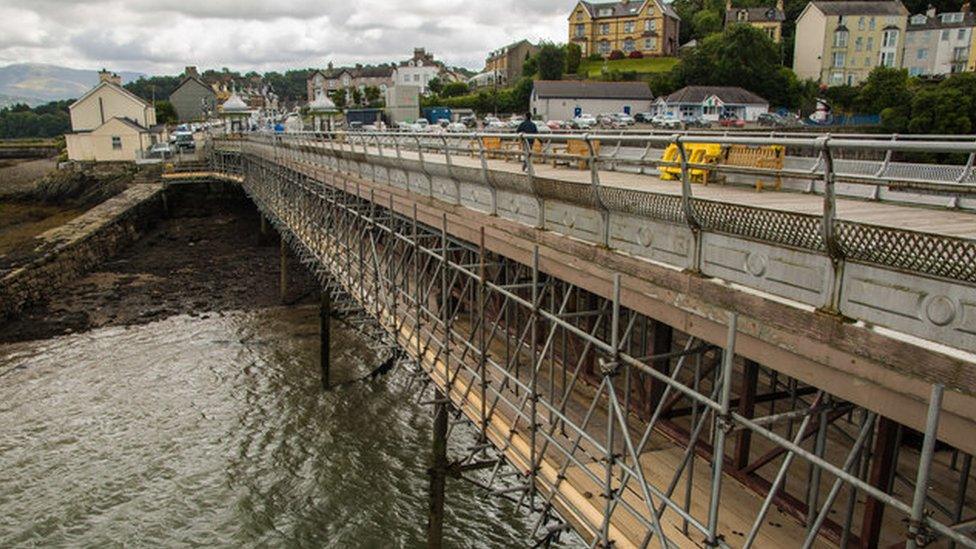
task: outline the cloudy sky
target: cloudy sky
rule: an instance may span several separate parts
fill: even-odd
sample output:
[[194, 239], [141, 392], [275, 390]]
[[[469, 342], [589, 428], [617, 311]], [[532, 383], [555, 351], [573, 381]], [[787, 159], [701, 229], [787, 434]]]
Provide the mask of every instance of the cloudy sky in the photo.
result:
[[262, 71], [325, 65], [331, 59], [338, 64], [383, 62], [409, 58], [414, 47], [425, 47], [448, 64], [481, 69], [487, 51], [522, 38], [565, 41], [566, 18], [576, 0], [0, 0], [0, 65], [24, 62], [42, 62], [78, 68], [107, 68], [160, 74], [180, 72], [185, 65]]

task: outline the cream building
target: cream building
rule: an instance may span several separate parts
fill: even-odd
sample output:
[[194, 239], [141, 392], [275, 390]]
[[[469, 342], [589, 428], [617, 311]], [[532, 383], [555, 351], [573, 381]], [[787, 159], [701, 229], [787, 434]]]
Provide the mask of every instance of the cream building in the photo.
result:
[[827, 2], [815, 1], [808, 4], [797, 18], [793, 68], [799, 79], [812, 79], [827, 85], [856, 85], [863, 81], [876, 66], [901, 67], [908, 12], [900, 1], [841, 1]]
[[725, 27], [735, 24], [747, 24], [762, 31], [775, 43], [780, 43], [782, 38], [782, 25], [785, 20], [785, 14], [783, 0], [777, 0], [775, 7], [764, 6], [758, 7], [733, 7], [732, 0], [726, 0]]
[[595, 53], [607, 57], [614, 50], [622, 51], [625, 55], [637, 50], [646, 56], [669, 56], [677, 54], [680, 19], [669, 3], [665, 3], [658, 0], [623, 0], [618, 2], [602, 3], [579, 1], [569, 17], [569, 40], [580, 45], [584, 57]]
[[965, 71], [970, 61], [971, 42], [976, 24], [976, 18], [970, 11], [970, 5], [965, 3], [961, 12], [946, 12], [937, 14], [935, 8], [930, 7], [926, 13], [913, 15], [909, 18], [904, 49], [903, 68], [907, 69], [910, 76], [940, 76]]
[[80, 161], [133, 161], [140, 157], [142, 152], [161, 139], [161, 130], [156, 128], [155, 107], [122, 87], [118, 75], [102, 70], [99, 74], [100, 82], [95, 87], [69, 106], [72, 128], [72, 133], [66, 134], [66, 142], [69, 159]]

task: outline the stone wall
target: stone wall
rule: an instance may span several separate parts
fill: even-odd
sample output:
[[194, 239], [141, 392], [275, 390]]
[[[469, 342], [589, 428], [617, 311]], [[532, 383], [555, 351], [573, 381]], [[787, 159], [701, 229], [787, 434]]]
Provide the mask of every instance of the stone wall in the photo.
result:
[[163, 185], [154, 183], [132, 185], [126, 190], [67, 223], [39, 235], [35, 240], [36, 244], [27, 261], [0, 271], [0, 321], [12, 318], [29, 305], [45, 299], [52, 291], [109, 258], [139, 238], [164, 212]]

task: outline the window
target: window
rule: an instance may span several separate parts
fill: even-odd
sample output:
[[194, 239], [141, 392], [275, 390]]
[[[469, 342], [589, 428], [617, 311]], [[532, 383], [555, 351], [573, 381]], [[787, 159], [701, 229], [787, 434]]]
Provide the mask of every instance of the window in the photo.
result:
[[608, 35], [610, 32], [610, 25], [606, 23], [604, 23], [600, 25], [600, 33], [603, 35]]
[[857, 26], [858, 30], [864, 30], [865, 24], [865, 18], [864, 16], [860, 16], [858, 20], [858, 22]]
[[645, 31], [652, 32], [656, 32], [656, 20], [649, 20], [645, 21]]
[[950, 33], [950, 31], [948, 30], [943, 30], [941, 34], [941, 40], [944, 41], [948, 41]]
[[623, 44], [623, 51], [628, 53], [634, 51], [635, 49], [635, 43], [633, 39], [626, 39]]
[[649, 6], [646, 12], [649, 17], [652, 17], [654, 14], [654, 8], [653, 6]]
[[414, 74], [413, 77], [413, 81], [415, 82], [419, 82], [420, 78], [420, 75], [418, 74]]
[[869, 20], [869, 29], [871, 30], [875, 30], [876, 26], [875, 18], [873, 17], [872, 16]]
[[913, 67], [909, 69], [909, 75], [912, 76], [918, 76], [922, 74], [922, 69], [918, 67]]
[[958, 30], [957, 36], [957, 40], [965, 40], [967, 37], [967, 29], [963, 28], [962, 28]]
[[856, 38], [855, 43], [855, 50], [859, 52], [862, 51], [863, 47], [863, 38], [859, 36], [859, 37]]
[[880, 59], [880, 65], [887, 67], [893, 67], [895, 59], [895, 52], [881, 52]]
[[610, 44], [608, 41], [604, 40], [599, 42], [598, 47], [598, 52], [602, 54], [605, 54], [610, 53]]
[[864, 62], [864, 67], [871, 67], [872, 65], [872, 58], [870, 57], [865, 57]]
[[956, 47], [953, 51], [953, 55], [952, 60], [957, 63], [964, 62], [968, 60], [968, 47]]
[[831, 74], [830, 81], [831, 85], [841, 85], [844, 81], [844, 77], [843, 73], [839, 72], [835, 72]]
[[845, 63], [846, 59], [846, 52], [833, 52], [832, 67], [843, 67]]
[[917, 60], [923, 60], [927, 59], [927, 49], [921, 48], [923, 49], [918, 49], [916, 55]]
[[648, 38], [644, 39], [644, 49], [647, 50], [653, 50], [654, 48], [654, 42], [651, 38]]
[[898, 37], [898, 30], [887, 30], [883, 34], [882, 48], [893, 48], [896, 46]]
[[739, 10], [737, 14], [737, 20], [741, 22], [747, 21], [748, 17], [748, 12], [745, 10]]
[[911, 25], [921, 25], [926, 23], [927, 19], [928, 18], [924, 15], [915, 15], [910, 18]]
[[598, 11], [598, 16], [601, 17], [605, 17], [612, 16], [613, 14], [613, 8], [603, 8]]
[[834, 47], [847, 47], [848, 39], [848, 31], [845, 29], [838, 29], [834, 35]]
[[633, 33], [635, 29], [635, 22], [633, 21], [628, 21], [624, 23], [624, 32], [627, 33]]
[[764, 31], [769, 39], [775, 41], [776, 28], [774, 27], [765, 27]]
[[873, 37], [869, 37], [867, 38], [866, 47], [866, 51], [872, 51], [873, 49]]
[[952, 13], [944, 13], [940, 15], [941, 19], [943, 23], [955, 23], [963, 21], [963, 12], [954, 12]]
[[577, 24], [576, 26], [575, 33], [576, 37], [582, 38], [585, 34], [585, 26], [582, 24]]
[[579, 10], [576, 15], [576, 19], [578, 22], [583, 20], [584, 15], [582, 10]]
[[113, 150], [121, 150], [122, 148], [121, 136], [112, 136], [111, 138], [112, 142], [112, 146]]

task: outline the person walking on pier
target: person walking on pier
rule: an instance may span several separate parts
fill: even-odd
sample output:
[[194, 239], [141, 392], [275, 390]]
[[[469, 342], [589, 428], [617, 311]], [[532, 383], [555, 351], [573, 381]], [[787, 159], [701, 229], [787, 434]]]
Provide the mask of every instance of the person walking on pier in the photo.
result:
[[[532, 119], [531, 113], [526, 112], [523, 120], [516, 129], [516, 132], [520, 134], [538, 134], [538, 129]], [[522, 170], [527, 171], [530, 160], [528, 152], [525, 153]], [[530, 150], [534, 147], [535, 139], [530, 139], [528, 145]]]

